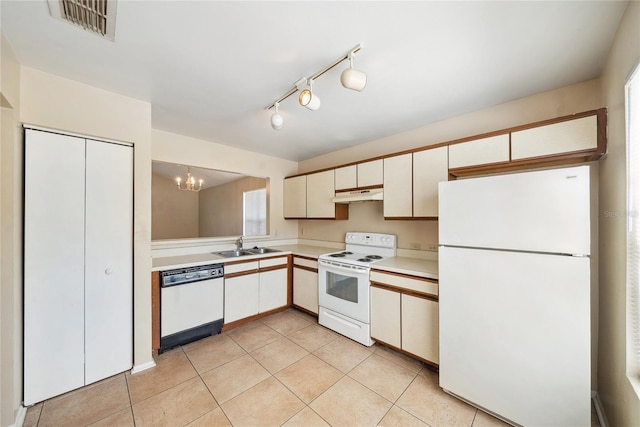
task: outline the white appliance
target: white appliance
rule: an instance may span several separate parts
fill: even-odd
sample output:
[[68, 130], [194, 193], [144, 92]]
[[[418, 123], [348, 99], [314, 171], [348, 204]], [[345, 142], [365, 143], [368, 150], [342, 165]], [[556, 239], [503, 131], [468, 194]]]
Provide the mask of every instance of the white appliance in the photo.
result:
[[588, 166], [576, 167], [478, 178], [439, 183], [440, 385], [444, 390], [513, 424], [528, 426], [590, 426], [591, 369], [590, 351], [590, 170]]
[[370, 286], [369, 273], [371, 264], [386, 258], [396, 256], [396, 236], [388, 234], [349, 232], [345, 236], [346, 250], [320, 255], [318, 263], [319, 302], [319, 323], [366, 346], [371, 346], [374, 342], [370, 336]]
[[161, 292], [160, 296], [161, 330], [160, 353], [166, 351], [177, 346], [186, 344], [208, 336], [219, 334], [223, 324], [224, 290], [224, 264], [213, 264], [165, 271], [161, 272]]

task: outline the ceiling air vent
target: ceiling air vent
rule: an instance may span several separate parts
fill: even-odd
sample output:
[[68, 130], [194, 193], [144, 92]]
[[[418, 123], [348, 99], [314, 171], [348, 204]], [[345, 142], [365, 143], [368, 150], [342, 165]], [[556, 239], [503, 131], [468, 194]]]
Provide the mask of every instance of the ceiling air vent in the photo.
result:
[[116, 0], [48, 0], [50, 12], [52, 16], [72, 23], [88, 31], [113, 41], [115, 33], [115, 20], [117, 3]]

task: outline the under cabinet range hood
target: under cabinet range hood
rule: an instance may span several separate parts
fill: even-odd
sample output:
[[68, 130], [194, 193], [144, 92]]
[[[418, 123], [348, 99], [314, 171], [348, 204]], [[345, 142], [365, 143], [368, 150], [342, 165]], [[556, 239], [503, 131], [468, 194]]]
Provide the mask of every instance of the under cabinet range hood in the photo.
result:
[[367, 201], [383, 201], [383, 188], [375, 188], [377, 189], [357, 190], [356, 191], [340, 192], [336, 193], [334, 198], [331, 200], [335, 203], [347, 203]]

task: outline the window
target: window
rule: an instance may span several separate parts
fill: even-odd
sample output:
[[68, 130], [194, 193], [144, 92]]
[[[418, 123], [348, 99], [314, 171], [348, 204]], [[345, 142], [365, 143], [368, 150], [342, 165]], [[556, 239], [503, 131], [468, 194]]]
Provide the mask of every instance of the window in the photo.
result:
[[636, 67], [626, 85], [626, 124], [627, 146], [627, 240], [627, 323], [628, 327], [627, 344], [627, 371], [630, 376], [640, 378], [640, 67]]
[[267, 234], [266, 199], [266, 188], [243, 192], [243, 236], [258, 236]]

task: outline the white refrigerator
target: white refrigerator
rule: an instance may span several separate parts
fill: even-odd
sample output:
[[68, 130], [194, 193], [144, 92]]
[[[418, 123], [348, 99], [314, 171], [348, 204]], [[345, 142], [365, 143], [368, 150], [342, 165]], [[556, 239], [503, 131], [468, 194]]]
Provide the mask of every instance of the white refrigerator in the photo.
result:
[[530, 426], [589, 426], [591, 413], [590, 302], [591, 252], [590, 199], [590, 166], [574, 167], [467, 179], [439, 183], [439, 234], [440, 386], [446, 391], [515, 425]]

